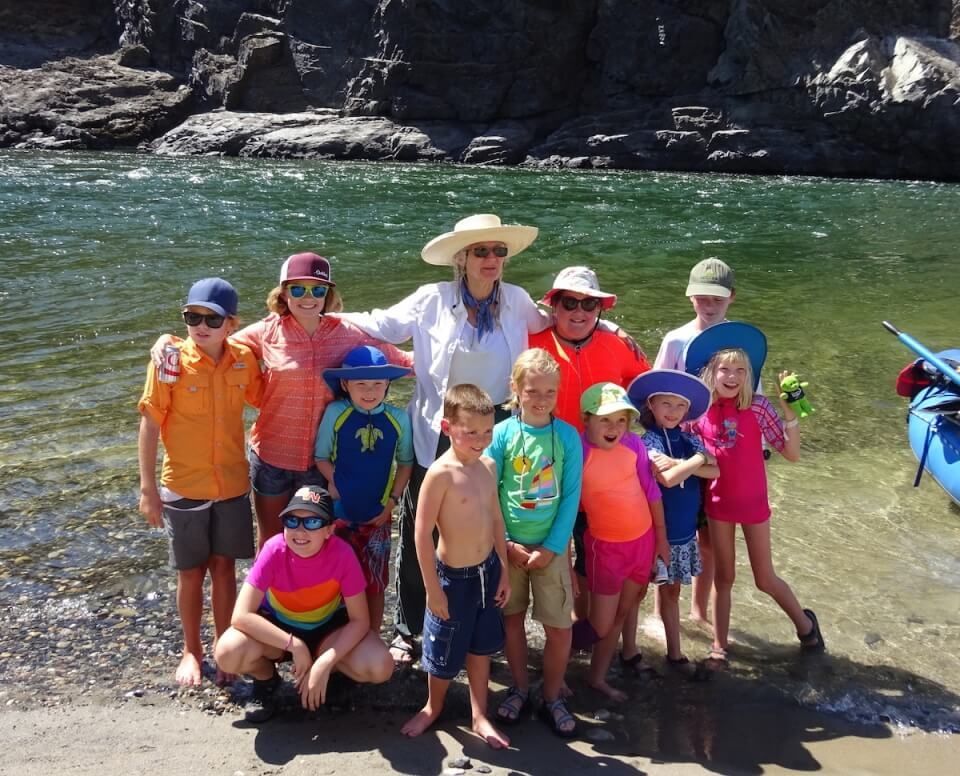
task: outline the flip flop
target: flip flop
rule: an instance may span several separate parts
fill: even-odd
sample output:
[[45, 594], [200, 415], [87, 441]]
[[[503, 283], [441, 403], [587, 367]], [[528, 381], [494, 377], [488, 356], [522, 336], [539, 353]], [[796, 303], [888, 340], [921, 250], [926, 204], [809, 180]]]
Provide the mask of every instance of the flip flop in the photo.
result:
[[[530, 706], [530, 696], [529, 689], [525, 692], [520, 691], [516, 686], [509, 687], [505, 696], [498, 706], [496, 713], [496, 719], [503, 724], [510, 725], [515, 725], [520, 721]], [[517, 705], [517, 699], [521, 701]]]
[[[395, 665], [404, 666], [411, 666], [419, 657], [415, 643], [408, 641], [402, 634], [397, 634], [390, 644], [389, 649], [394, 660]], [[394, 650], [403, 656], [399, 658], [392, 654]]]
[[656, 669], [650, 664], [645, 661], [641, 651], [628, 659], [624, 657], [622, 651], [619, 654], [621, 666], [631, 669], [634, 674], [639, 677], [646, 675], [650, 675], [654, 676], [658, 675]]
[[707, 668], [714, 669], [726, 668], [729, 664], [729, 662], [727, 650], [717, 647], [712, 647], [708, 653], [705, 662]]
[[[803, 635], [797, 634], [802, 651], [808, 653], [821, 652], [825, 650], [825, 644], [816, 614], [810, 609], [804, 609], [803, 612], [809, 618], [812, 623], [812, 628], [807, 634]], [[812, 644], [807, 642], [815, 636], [815, 640]]]
[[[558, 698], [551, 702], [544, 701], [539, 709], [538, 714], [543, 721], [547, 723], [552, 732], [560, 738], [569, 739], [577, 736], [577, 728], [576, 719], [569, 710], [563, 698]], [[569, 720], [574, 722], [573, 727], [568, 730], [559, 727]]]

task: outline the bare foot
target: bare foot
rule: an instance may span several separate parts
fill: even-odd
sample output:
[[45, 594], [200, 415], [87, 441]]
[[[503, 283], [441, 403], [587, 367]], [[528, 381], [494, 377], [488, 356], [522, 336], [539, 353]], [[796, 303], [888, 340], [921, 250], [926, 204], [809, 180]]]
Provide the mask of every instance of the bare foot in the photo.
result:
[[688, 619], [692, 622], [697, 623], [710, 624], [708, 613], [697, 608], [691, 608], [690, 614]]
[[622, 702], [628, 699], [627, 694], [611, 686], [605, 681], [601, 681], [596, 683], [590, 682], [590, 686], [594, 689], [604, 694], [614, 702]]
[[495, 728], [486, 716], [474, 717], [472, 726], [472, 730], [479, 736], [485, 740], [488, 745], [493, 749], [501, 749], [508, 748], [510, 744], [509, 739], [503, 734]]
[[237, 680], [237, 675], [232, 673], [228, 673], [219, 668], [219, 665], [216, 670], [215, 681], [216, 686], [221, 687], [226, 687], [231, 685]]
[[415, 715], [404, 724], [401, 728], [401, 734], [410, 737], [415, 737], [420, 735], [427, 730], [430, 726], [439, 716], [440, 710], [433, 711], [428, 703]]
[[561, 685], [559, 691], [559, 698], [568, 698], [572, 697], [574, 693], [569, 687], [565, 681]]
[[177, 684], [181, 686], [200, 686], [202, 678], [201, 661], [197, 656], [190, 652], [184, 651], [182, 658], [176, 672], [175, 676]]

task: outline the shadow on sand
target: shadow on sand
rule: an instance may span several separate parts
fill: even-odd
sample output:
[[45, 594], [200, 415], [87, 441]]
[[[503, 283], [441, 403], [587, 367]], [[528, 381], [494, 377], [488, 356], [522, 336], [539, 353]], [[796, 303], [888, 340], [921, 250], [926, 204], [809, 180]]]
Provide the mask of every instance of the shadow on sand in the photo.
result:
[[[420, 671], [400, 670], [387, 685], [343, 687], [328, 707], [314, 714], [298, 709], [296, 698], [288, 695], [285, 713], [259, 729], [255, 743], [256, 754], [266, 763], [282, 765], [299, 756], [377, 751], [396, 772], [416, 774], [439, 774], [452, 756], [470, 757], [475, 769], [480, 763], [512, 773], [604, 773], [612, 775], [642, 773], [647, 764], [695, 764], [718, 773], [760, 774], [770, 765], [797, 771], [815, 771], [823, 768], [807, 745], [837, 739], [877, 740], [893, 737], [881, 709], [899, 708], [916, 716], [915, 728], [944, 731], [943, 721], [921, 711], [915, 698], [934, 698], [939, 709], [957, 708], [960, 699], [930, 680], [895, 668], [868, 666], [830, 655], [800, 656], [795, 647], [749, 639], [738, 641], [734, 662], [728, 669], [713, 673], [709, 682], [691, 682], [669, 672], [649, 680], [612, 674], [612, 680], [628, 691], [630, 700], [615, 705], [586, 685], [586, 663], [582, 656], [573, 661], [567, 678], [574, 694], [570, 705], [579, 718], [580, 736], [572, 742], [555, 738], [543, 723], [532, 717], [504, 730], [513, 744], [508, 751], [492, 751], [469, 731], [469, 701], [464, 681], [454, 683], [439, 724], [418, 739], [407, 739], [398, 732], [403, 722], [422, 705], [426, 696], [426, 678]], [[510, 678], [504, 664], [498, 662], [494, 667], [490, 705], [492, 712]], [[844, 713], [826, 713], [819, 708], [842, 708]], [[532, 661], [539, 661], [539, 654], [531, 649]], [[846, 697], [849, 703], [831, 703]]]

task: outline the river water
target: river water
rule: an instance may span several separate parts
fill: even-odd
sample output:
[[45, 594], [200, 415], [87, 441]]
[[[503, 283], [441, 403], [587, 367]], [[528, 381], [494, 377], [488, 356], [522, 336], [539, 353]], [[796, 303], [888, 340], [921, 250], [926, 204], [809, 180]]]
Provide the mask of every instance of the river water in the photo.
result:
[[507, 278], [539, 297], [562, 266], [583, 262], [597, 269], [603, 288], [621, 295], [614, 315], [653, 356], [664, 332], [693, 317], [683, 293], [691, 264], [717, 254], [738, 270], [738, 297], [730, 316], [759, 324], [771, 341], [765, 383], [773, 386], [775, 370], [790, 367], [808, 379], [816, 416], [804, 422], [803, 460], [794, 466], [778, 460], [770, 464], [775, 563], [806, 605], [817, 609], [830, 655], [798, 670], [790, 625], [770, 601], [753, 590], [745, 564], [734, 592], [733, 635], [741, 668], [809, 706], [931, 730], [960, 728], [960, 512], [929, 478], [913, 489], [914, 462], [905, 443], [905, 402], [893, 394], [893, 378], [912, 356], [879, 326], [887, 318], [936, 349], [957, 346], [957, 279], [960, 274], [960, 187], [942, 184], [654, 173], [585, 173], [417, 166], [156, 158], [132, 155], [0, 153], [0, 601], [80, 599], [116, 590], [134, 595], [170, 582], [164, 542], [136, 514], [136, 407], [148, 346], [160, 331], [180, 331], [179, 302], [192, 280], [213, 274], [229, 278], [240, 291], [242, 317], [255, 321], [286, 254], [307, 249], [329, 256], [349, 310], [393, 303], [422, 283], [447, 277], [419, 260], [421, 245], [470, 212], [496, 212], [509, 222], [537, 224], [542, 237], [507, 268]]

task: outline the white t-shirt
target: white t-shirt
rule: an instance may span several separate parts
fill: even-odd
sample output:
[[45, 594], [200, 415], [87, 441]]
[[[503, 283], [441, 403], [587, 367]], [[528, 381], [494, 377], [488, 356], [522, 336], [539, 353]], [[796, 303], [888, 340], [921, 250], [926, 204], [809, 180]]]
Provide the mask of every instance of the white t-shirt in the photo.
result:
[[460, 337], [457, 341], [450, 366], [448, 386], [470, 383], [475, 385], [487, 392], [495, 404], [499, 405], [508, 399], [512, 362], [509, 347], [502, 329], [498, 323], [492, 331], [485, 334], [482, 340], [478, 339], [476, 327], [468, 322], [464, 326]]
[[[663, 338], [653, 366], [654, 369], [672, 369], [686, 371], [683, 357], [686, 346], [700, 331], [697, 327], [697, 318], [678, 328], [668, 332]], [[762, 380], [758, 379], [756, 393], [763, 394]]]
[[683, 354], [687, 343], [700, 332], [697, 326], [697, 318], [678, 328], [668, 332], [663, 339], [653, 365], [654, 369], [671, 369], [684, 371]]

